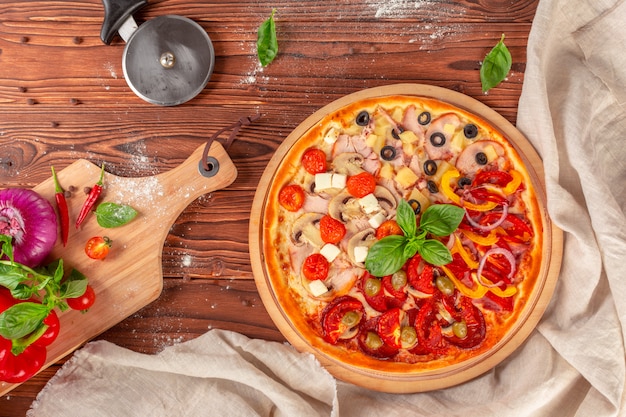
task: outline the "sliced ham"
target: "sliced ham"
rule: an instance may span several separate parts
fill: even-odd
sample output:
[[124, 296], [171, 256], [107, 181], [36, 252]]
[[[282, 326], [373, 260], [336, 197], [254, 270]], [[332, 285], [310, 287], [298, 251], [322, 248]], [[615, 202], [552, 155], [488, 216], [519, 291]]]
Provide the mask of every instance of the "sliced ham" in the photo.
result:
[[432, 121], [425, 135], [424, 147], [430, 159], [437, 160], [448, 160], [453, 157], [453, 153], [451, 149], [451, 141], [453, 134], [452, 129], [456, 130], [460, 128], [462, 124], [461, 119], [455, 114], [447, 113]]

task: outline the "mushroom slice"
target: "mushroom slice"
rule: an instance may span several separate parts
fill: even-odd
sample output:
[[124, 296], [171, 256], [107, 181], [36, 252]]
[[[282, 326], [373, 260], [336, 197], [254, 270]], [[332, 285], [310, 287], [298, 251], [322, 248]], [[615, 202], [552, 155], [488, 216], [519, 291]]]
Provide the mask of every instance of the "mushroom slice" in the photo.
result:
[[473, 143], [466, 147], [457, 158], [456, 167], [462, 174], [469, 175], [475, 174], [479, 169], [483, 169], [487, 166], [497, 164], [497, 160], [505, 153], [504, 148], [498, 142], [487, 140], [481, 140]]
[[349, 175], [349, 176], [358, 174], [364, 171], [363, 167], [364, 159], [365, 159], [363, 155], [359, 153], [355, 152], [344, 152], [346, 153], [341, 153], [335, 157], [332, 163], [332, 167], [335, 172], [340, 174]]
[[316, 247], [322, 247], [324, 243], [321, 237], [319, 229], [319, 222], [324, 214], [318, 213], [305, 213], [294, 222], [291, 235], [291, 240], [294, 245], [299, 246], [309, 243]]
[[347, 254], [349, 258], [352, 263], [358, 266], [364, 266], [364, 262], [357, 262], [355, 255], [355, 248], [360, 246], [371, 247], [377, 240], [375, 236], [375, 231], [372, 227], [364, 230], [357, 233], [349, 239], [348, 244], [347, 250]]
[[328, 208], [328, 214], [332, 217], [343, 222], [347, 222], [353, 219], [363, 216], [360, 206], [357, 199], [344, 190], [331, 199]]
[[385, 187], [378, 184], [375, 189], [374, 194], [378, 200], [381, 207], [387, 213], [389, 213], [396, 209], [397, 205], [397, 201], [395, 197], [391, 191]]

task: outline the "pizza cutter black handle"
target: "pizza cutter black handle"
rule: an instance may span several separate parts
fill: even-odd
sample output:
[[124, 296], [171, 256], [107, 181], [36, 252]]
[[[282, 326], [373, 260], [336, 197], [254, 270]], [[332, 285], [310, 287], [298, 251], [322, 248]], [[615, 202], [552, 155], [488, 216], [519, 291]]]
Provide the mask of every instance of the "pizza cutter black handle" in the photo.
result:
[[147, 0], [102, 0], [104, 7], [104, 19], [100, 35], [101, 39], [105, 44], [109, 45], [117, 32], [124, 22], [136, 12], [147, 4]]

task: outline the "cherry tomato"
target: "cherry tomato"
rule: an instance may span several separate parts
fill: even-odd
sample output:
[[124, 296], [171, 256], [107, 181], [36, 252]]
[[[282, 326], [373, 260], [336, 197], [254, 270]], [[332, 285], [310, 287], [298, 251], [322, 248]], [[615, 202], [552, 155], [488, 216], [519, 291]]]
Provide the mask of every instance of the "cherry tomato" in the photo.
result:
[[324, 215], [320, 220], [319, 226], [322, 240], [326, 243], [330, 243], [335, 244], [340, 242], [346, 233], [346, 228], [344, 224], [338, 220], [334, 219], [329, 215]]
[[376, 187], [376, 181], [375, 177], [371, 174], [367, 172], [363, 172], [353, 176], [348, 177], [346, 184], [347, 190], [353, 197], [361, 198], [365, 196], [374, 192]]
[[296, 184], [292, 184], [284, 187], [281, 190], [278, 197], [280, 205], [284, 207], [287, 210], [293, 212], [297, 211], [303, 206], [305, 198], [305, 193], [302, 187]]
[[74, 298], [70, 298], [66, 299], [67, 304], [71, 309], [76, 310], [85, 311], [92, 307], [95, 302], [96, 297], [95, 293], [93, 289], [90, 285], [87, 285], [85, 292], [81, 296]]
[[[324, 340], [332, 344], [336, 344], [340, 337], [344, 335], [346, 331], [357, 327], [365, 314], [363, 306], [360, 301], [353, 297], [349, 296], [342, 296], [334, 300], [326, 306], [322, 313], [322, 317], [321, 321]], [[356, 332], [352, 337], [356, 336]]]
[[380, 317], [377, 328], [378, 334], [385, 343], [394, 348], [401, 349], [401, 312], [400, 308], [393, 308], [382, 314]]
[[306, 258], [303, 264], [302, 271], [305, 277], [311, 281], [316, 280], [323, 280], [327, 278], [329, 270], [329, 262], [321, 253], [316, 253], [311, 255]]
[[326, 156], [325, 152], [320, 149], [312, 148], [305, 151], [301, 159], [302, 165], [306, 171], [314, 175], [319, 173], [323, 173], [327, 171], [327, 163]]
[[37, 340], [33, 342], [33, 345], [44, 346], [48, 346], [54, 342], [59, 334], [60, 328], [60, 322], [58, 317], [55, 311], [51, 310], [47, 317], [43, 321], [44, 324], [48, 326], [46, 330]]
[[102, 237], [98, 236], [97, 237], [93, 237], [88, 240], [85, 247], [85, 252], [87, 256], [93, 259], [99, 260], [103, 260], [108, 254], [112, 244], [112, 241], [106, 236]]
[[375, 236], [379, 240], [390, 235], [400, 235], [400, 236], [404, 235], [403, 231], [395, 220], [385, 220], [376, 230]]

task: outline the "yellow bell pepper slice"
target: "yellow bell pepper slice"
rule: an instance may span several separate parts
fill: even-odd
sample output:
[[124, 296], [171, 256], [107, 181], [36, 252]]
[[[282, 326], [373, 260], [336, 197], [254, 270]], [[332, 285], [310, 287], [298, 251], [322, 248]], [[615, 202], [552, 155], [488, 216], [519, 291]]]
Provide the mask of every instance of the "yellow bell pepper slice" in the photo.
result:
[[[510, 286], [503, 290], [498, 287], [487, 287], [475, 282], [477, 289], [470, 289], [454, 276], [450, 270], [444, 266], [441, 266], [444, 272], [452, 281], [462, 294], [474, 299], [478, 299], [483, 297], [489, 291], [498, 296], [504, 298], [512, 296], [517, 293], [517, 288], [514, 286]], [[483, 277], [482, 276], [483, 281], [490, 282]]]
[[463, 229], [459, 229], [464, 235], [475, 243], [484, 246], [491, 246], [495, 244], [499, 240], [498, 234], [496, 229], [492, 230], [488, 236], [483, 236], [469, 230]]
[[515, 170], [511, 170], [509, 173], [513, 178], [503, 189], [503, 191], [507, 196], [513, 194], [519, 187], [523, 179], [521, 173]]
[[482, 204], [476, 204], [469, 202], [465, 201], [461, 202], [461, 198], [453, 191], [450, 185], [450, 181], [461, 176], [458, 170], [453, 167], [444, 173], [441, 179], [441, 190], [444, 195], [454, 203], [470, 210], [479, 211], [487, 211], [491, 210], [497, 206], [496, 202], [488, 201]]
[[459, 253], [462, 258], [470, 269], [477, 269], [479, 264], [478, 262], [474, 260], [471, 256], [465, 249], [461, 243], [459, 238], [455, 236], [455, 240], [453, 249], [458, 253]]

